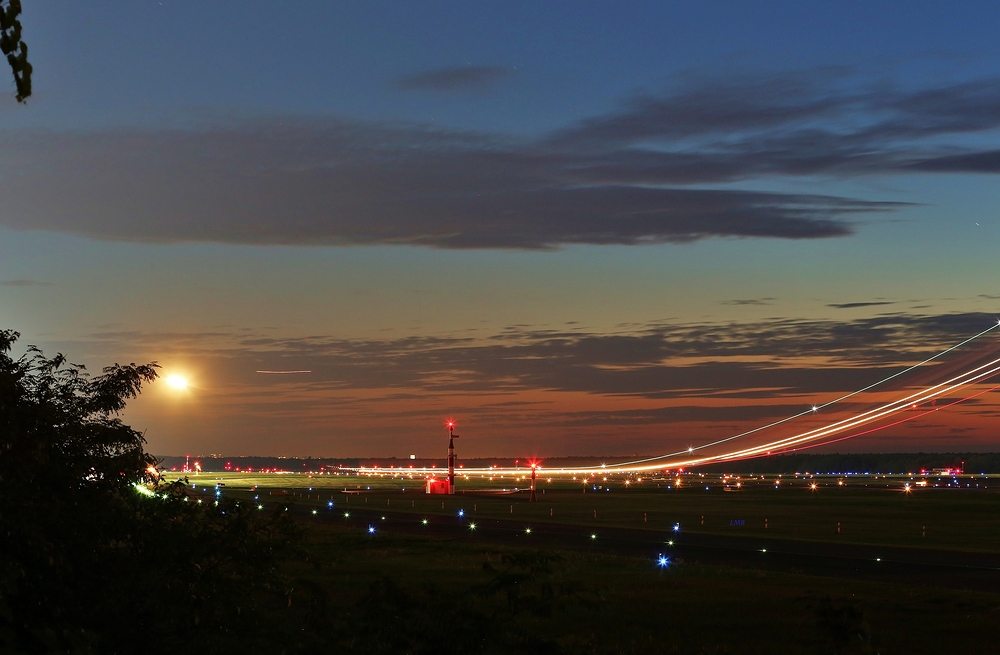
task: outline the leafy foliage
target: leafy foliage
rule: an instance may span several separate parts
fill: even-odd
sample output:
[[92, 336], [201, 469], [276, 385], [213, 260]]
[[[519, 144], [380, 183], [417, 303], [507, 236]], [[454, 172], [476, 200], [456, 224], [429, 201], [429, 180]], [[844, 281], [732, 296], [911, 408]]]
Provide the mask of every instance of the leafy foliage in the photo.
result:
[[9, 355], [18, 333], [0, 330], [0, 580], [0, 650], [7, 652], [78, 652], [128, 653], [143, 650], [151, 634], [195, 635], [210, 653], [234, 650], [249, 639], [270, 641], [291, 630], [296, 619], [287, 619], [290, 593], [276, 571], [281, 561], [294, 553], [298, 530], [285, 514], [260, 517], [254, 508], [196, 498], [182, 481], [167, 483], [156, 474], [155, 459], [144, 451], [145, 438], [118, 418], [126, 403], [157, 377], [157, 364], [113, 365], [92, 379], [82, 366], [68, 364], [62, 354], [48, 359], [34, 346], [18, 360]]
[[0, 51], [6, 58], [12, 70], [16, 87], [16, 97], [18, 102], [22, 102], [31, 95], [31, 82], [32, 66], [27, 60], [28, 48], [21, 35], [22, 27], [18, 18], [22, 9], [20, 0], [0, 0]]

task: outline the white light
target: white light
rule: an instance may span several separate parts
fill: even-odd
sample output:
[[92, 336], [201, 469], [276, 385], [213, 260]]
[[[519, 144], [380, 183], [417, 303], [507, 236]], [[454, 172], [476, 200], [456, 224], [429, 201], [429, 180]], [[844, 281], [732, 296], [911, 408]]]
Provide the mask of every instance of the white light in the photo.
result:
[[184, 377], [177, 375], [168, 375], [165, 380], [167, 384], [175, 389], [182, 390], [188, 387], [188, 381]]

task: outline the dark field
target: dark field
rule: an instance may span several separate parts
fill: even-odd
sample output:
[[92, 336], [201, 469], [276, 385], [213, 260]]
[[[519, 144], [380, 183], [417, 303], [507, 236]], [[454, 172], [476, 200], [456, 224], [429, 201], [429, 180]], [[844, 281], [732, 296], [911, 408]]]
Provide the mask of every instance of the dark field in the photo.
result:
[[[458, 644], [477, 618], [490, 617], [538, 640], [539, 651], [648, 653], [667, 652], [744, 653], [936, 652], [941, 645], [982, 649], [1000, 616], [1000, 494], [989, 488], [993, 476], [929, 479], [929, 487], [903, 491], [911, 476], [783, 477], [776, 490], [775, 478], [741, 479], [739, 491], [724, 491], [726, 481], [717, 476], [684, 476], [679, 490], [674, 479], [625, 484], [623, 479], [599, 480], [583, 491], [581, 482], [540, 482], [537, 503], [529, 503], [526, 493], [504, 495], [483, 490], [525, 485], [524, 481], [470, 481], [455, 497], [426, 496], [415, 480], [349, 476], [207, 474], [191, 479], [209, 502], [219, 481], [223, 496], [263, 504], [263, 511], [289, 511], [308, 527], [308, 562], [295, 563], [289, 572], [311, 590], [303, 602], [319, 597], [345, 612], [346, 620], [365, 622], [373, 639], [387, 640], [386, 652], [416, 651], [426, 630], [454, 630]], [[437, 625], [437, 616], [462, 625]], [[452, 614], [457, 606], [474, 618]]]

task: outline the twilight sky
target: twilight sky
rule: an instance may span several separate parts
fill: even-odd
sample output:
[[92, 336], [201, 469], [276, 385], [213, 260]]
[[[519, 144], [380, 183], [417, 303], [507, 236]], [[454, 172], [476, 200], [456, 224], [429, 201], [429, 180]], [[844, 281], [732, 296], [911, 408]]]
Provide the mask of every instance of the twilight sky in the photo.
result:
[[[1000, 305], [1000, 5], [995, 2], [524, 2], [322, 3], [127, 1], [92, 4], [25, 0], [24, 33], [34, 67], [34, 94], [25, 107], [15, 103], [12, 83], [0, 100], [0, 324], [97, 372], [107, 363], [155, 360], [194, 385], [180, 394], [158, 382], [129, 407], [125, 419], [146, 432], [152, 452], [341, 456], [438, 455], [446, 416], [458, 419], [463, 455], [658, 454], [737, 432], [870, 383], [995, 323]], [[998, 391], [953, 411], [837, 447], [841, 450], [996, 450]], [[264, 370], [309, 369], [300, 375], [259, 375]]]

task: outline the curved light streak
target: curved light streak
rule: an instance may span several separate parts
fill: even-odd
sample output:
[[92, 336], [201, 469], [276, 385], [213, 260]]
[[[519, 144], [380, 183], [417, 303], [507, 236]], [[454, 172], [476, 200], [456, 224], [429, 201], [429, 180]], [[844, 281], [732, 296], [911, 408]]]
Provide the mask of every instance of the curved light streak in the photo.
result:
[[783, 454], [831, 444], [862, 436], [869, 434], [927, 416], [938, 411], [944, 410], [990, 392], [1000, 389], [1000, 385], [981, 391], [963, 398], [905, 418], [888, 424], [879, 426], [857, 433], [818, 443], [810, 443], [798, 448], [782, 450], [771, 454]]
[[922, 366], [979, 338], [1000, 326], [999, 321], [987, 329], [924, 360], [863, 388], [847, 394], [799, 413], [762, 426], [757, 427], [735, 435], [673, 453], [642, 459], [619, 463], [615, 466], [624, 466], [662, 460], [683, 455], [688, 453], [733, 441], [814, 413], [820, 410], [870, 390]]
[[[954, 405], [1000, 387], [995, 387], [949, 404], [894, 423], [837, 439], [818, 443], [814, 442], [887, 417], [911, 407], [937, 398], [1000, 373], [1000, 357], [932, 386], [891, 402], [842, 420], [781, 439], [726, 453], [671, 462], [669, 468], [683, 468], [711, 463], [746, 459], [776, 451], [787, 452], [794, 446], [811, 447], [855, 437], [905, 422]], [[609, 465], [578, 467], [565, 467], [549, 471], [548, 475], [582, 473], [592, 476], [598, 474], [635, 472], [657, 470], [664, 468], [664, 460], [732, 441], [810, 414], [874, 388], [930, 362], [1000, 327], [999, 323], [935, 355], [870, 385], [795, 415], [725, 438], [670, 454]], [[502, 474], [507, 468], [464, 468], [463, 473]], [[441, 473], [438, 469], [422, 467], [408, 469], [408, 473], [434, 474]], [[362, 467], [358, 470], [373, 471]]]
[[[937, 385], [847, 419], [842, 420], [829, 425], [758, 446], [705, 459], [713, 461], [725, 461], [735, 459], [740, 459], [796, 444], [804, 443], [862, 425], [883, 418], [896, 412], [901, 411], [914, 404], [919, 404], [946, 394], [982, 379], [1000, 373], [1000, 358]], [[696, 463], [706, 463], [704, 460]]]

